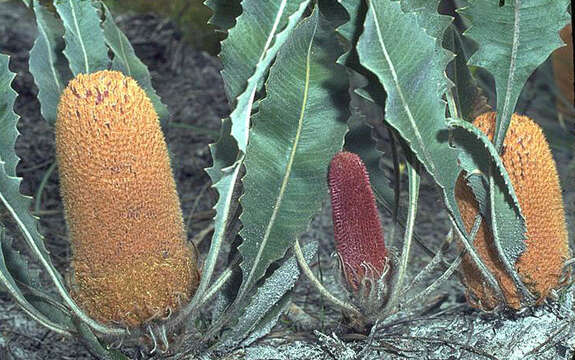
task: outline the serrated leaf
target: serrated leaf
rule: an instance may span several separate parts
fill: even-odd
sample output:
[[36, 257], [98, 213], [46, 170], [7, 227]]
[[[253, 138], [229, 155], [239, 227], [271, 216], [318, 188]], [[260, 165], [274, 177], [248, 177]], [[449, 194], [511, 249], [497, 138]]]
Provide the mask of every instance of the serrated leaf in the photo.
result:
[[[367, 112], [365, 119], [367, 123], [375, 129], [374, 133], [380, 134], [384, 131], [386, 126], [383, 122], [383, 116], [382, 105], [385, 104], [386, 95], [385, 91], [374, 74], [363, 67], [360, 63], [357, 51], [357, 45], [360, 36], [363, 31], [363, 26], [367, 11], [367, 6], [365, 2], [352, 0], [337, 0], [348, 14], [349, 20], [345, 23], [336, 28], [336, 32], [346, 41], [342, 43], [347, 44], [345, 53], [338, 59], [338, 63], [346, 66], [350, 77], [351, 105], [362, 112]], [[376, 139], [376, 145], [378, 145], [378, 139]]]
[[397, 2], [386, 0], [372, 0], [367, 14], [364, 31], [359, 40], [357, 47], [362, 65], [375, 74], [384, 87], [388, 95], [386, 106], [386, 121], [395, 128], [443, 191], [447, 208], [453, 215], [459, 228], [465, 232], [454, 195], [454, 186], [459, 173], [457, 162], [457, 151], [449, 147], [447, 139], [448, 134], [445, 118], [445, 105], [438, 94], [438, 89], [444, 81], [444, 70], [442, 57], [449, 55], [436, 47], [436, 40], [423, 32], [412, 30], [417, 28], [417, 16], [412, 13], [404, 13]]
[[224, 118], [221, 123], [220, 131], [220, 135], [216, 143], [209, 145], [212, 159], [212, 166], [205, 169], [212, 181], [212, 184], [216, 184], [221, 178], [223, 176], [222, 169], [229, 167], [235, 163], [238, 151], [237, 144], [231, 136], [231, 120], [228, 118]]
[[347, 42], [344, 54], [338, 59], [338, 63], [347, 65], [349, 56], [356, 56], [354, 46], [362, 30], [365, 9], [365, 5], [363, 1], [345, 0], [338, 0], [341, 6], [345, 9], [348, 14], [349, 20], [335, 29]]
[[466, 181], [467, 184], [472, 190], [479, 207], [479, 211], [487, 223], [491, 223], [491, 216], [489, 211], [488, 190], [488, 180], [483, 173], [478, 172], [476, 173], [472, 173], [468, 174]]
[[212, 183], [212, 187], [217, 190], [219, 196], [214, 208], [216, 212], [214, 219], [214, 231], [211, 240], [209, 251], [204, 261], [203, 271], [199, 286], [189, 307], [190, 308], [200, 301], [204, 293], [210, 284], [213, 272], [215, 268], [220, 252], [222, 243], [227, 235], [230, 223], [234, 220], [234, 194], [235, 186], [239, 179], [241, 167], [237, 163], [234, 167], [238, 151], [236, 142], [231, 135], [231, 122], [229, 118], [222, 119], [220, 130], [220, 136], [217, 142], [209, 145], [212, 161], [212, 166], [205, 169], [206, 173], [210, 176]]
[[273, 306], [265, 315], [256, 325], [254, 329], [244, 341], [240, 345], [243, 347], [247, 347], [257, 340], [265, 336], [270, 333], [270, 332], [277, 323], [281, 315], [286, 312], [292, 300], [292, 293], [286, 293], [280, 300], [276, 302]]
[[54, 0], [54, 5], [65, 27], [65, 32], [64, 37], [66, 46], [63, 52], [68, 61], [74, 77], [80, 73], [86, 74], [107, 69], [109, 64], [108, 51], [100, 24], [100, 20], [95, 8], [91, 5], [91, 0]]
[[263, 2], [259, 0], [244, 0], [242, 4], [243, 12], [237, 19], [236, 26], [230, 29], [228, 37], [222, 42], [222, 49], [220, 56], [223, 66], [222, 74], [228, 99], [234, 108], [230, 116], [232, 123], [231, 133], [238, 143], [238, 147], [241, 152], [245, 152], [247, 147], [250, 125], [250, 118], [253, 108], [256, 92], [271, 63], [282, 46], [286, 42], [297, 23], [303, 15], [310, 0], [289, 1], [285, 0], [271, 0]]
[[[403, 0], [401, 3], [402, 11], [415, 14], [420, 28], [424, 29], [424, 31], [436, 40], [436, 51], [441, 55], [437, 56], [439, 60], [438, 65], [444, 69], [453, 58], [453, 54], [446, 52], [442, 45], [444, 37], [444, 33], [451, 23], [453, 19], [451, 16], [439, 14], [438, 11], [440, 0]], [[444, 80], [438, 88], [438, 95], [442, 97], [449, 87], [454, 86], [446, 76]]]
[[493, 200], [484, 197], [489, 191], [474, 191], [481, 208], [490, 210], [491, 216], [485, 220], [491, 220], [491, 227], [499, 230], [500, 237], [494, 231], [494, 242], [502, 247], [503, 253], [503, 260], [508, 262], [512, 269], [521, 254], [525, 251], [525, 236], [526, 228], [525, 221], [521, 213], [519, 202], [512, 186], [509, 176], [495, 147], [485, 134], [470, 123], [462, 120], [451, 119], [448, 125], [463, 129], [474, 138], [460, 137], [458, 143], [467, 150], [461, 153], [460, 158], [463, 169], [469, 174], [478, 171], [489, 177], [491, 165], [495, 166], [496, 172], [493, 177], [497, 188], [493, 195]]
[[[262, 3], [252, 0], [246, 0], [243, 5], [245, 10], [222, 45], [221, 57], [224, 67], [222, 74], [226, 86], [228, 98], [233, 105], [238, 96], [238, 104], [229, 119], [223, 119], [219, 140], [210, 147], [214, 166], [206, 170], [212, 180], [213, 187], [218, 191], [219, 197], [215, 207], [214, 230], [210, 249], [204, 268], [208, 276], [202, 278], [195, 299], [199, 298], [207, 288], [223, 241], [233, 216], [233, 208], [234, 193], [244, 158], [240, 157], [236, 163], [239, 145], [244, 152], [248, 141], [249, 122], [256, 90], [280, 47], [286, 40], [305, 9], [303, 2], [298, 8], [294, 2], [274, 1]], [[229, 2], [224, 3], [218, 0], [205, 2], [216, 13], [212, 20], [217, 25], [231, 28], [235, 20], [238, 8]], [[232, 137], [232, 118], [235, 122], [236, 134], [240, 133], [239, 137]], [[250, 34], [256, 38], [246, 38], [245, 34]], [[279, 32], [286, 23], [288, 24], [283, 31]], [[248, 71], [238, 71], [239, 68]]]
[[236, 18], [242, 13], [242, 9], [241, 0], [207, 0], [203, 3], [207, 6], [212, 10], [213, 14], [209, 21], [209, 23], [214, 25], [218, 27], [222, 30], [228, 30], [234, 26], [236, 22]]
[[[16, 128], [18, 117], [13, 110], [14, 103], [17, 93], [10, 87], [15, 75], [8, 69], [9, 57], [0, 53], [0, 194], [0, 201], [7, 212], [11, 215], [29, 243], [36, 249], [39, 254], [46, 256], [46, 261], [51, 264], [40, 235], [37, 231], [35, 220], [28, 211], [30, 200], [20, 195], [19, 191], [20, 179], [16, 177], [16, 166], [19, 160], [14, 149], [16, 139], [19, 134]], [[25, 312], [45, 326], [60, 333], [70, 333], [63, 324], [55, 323], [41, 312], [26, 298], [17, 285], [12, 274], [8, 269], [3, 250], [7, 244], [4, 238], [4, 229], [0, 224], [0, 282], [6, 290], [10, 293]], [[22, 268], [22, 263], [12, 256], [9, 263], [20, 280], [28, 281]]]
[[5, 265], [13, 279], [21, 283], [34, 286], [39, 284], [38, 273], [31, 272], [28, 265], [28, 261], [16, 250], [12, 246], [12, 241], [5, 234], [5, 230], [1, 224], [0, 227], [0, 244], [2, 248], [3, 258]]
[[480, 94], [476, 83], [467, 65], [467, 55], [465, 52], [461, 37], [454, 25], [447, 30], [445, 42], [446, 48], [456, 54], [455, 60], [451, 62], [447, 69], [448, 76], [454, 84], [454, 88], [453, 95], [456, 106], [460, 113], [458, 116], [468, 121], [473, 121], [474, 109], [474, 103]]
[[340, 54], [335, 34], [324, 26], [316, 9], [313, 14], [299, 25], [278, 55], [266, 85], [268, 96], [261, 102], [259, 111], [255, 116], [245, 160], [246, 174], [243, 180], [245, 194], [240, 200], [243, 210], [241, 217], [243, 228], [240, 233], [244, 240], [239, 249], [243, 259], [240, 265], [243, 273], [243, 281], [238, 296], [240, 300], [263, 275], [270, 263], [283, 257], [288, 248], [292, 247], [297, 236], [306, 229], [313, 214], [319, 210], [323, 199], [327, 194], [326, 176], [329, 162], [334, 154], [341, 149], [347, 128], [345, 122], [347, 118], [347, 80], [344, 68], [336, 65], [335, 61]]
[[60, 95], [71, 75], [69, 71], [63, 74], [62, 73], [63, 68], [62, 64], [66, 62], [62, 50], [64, 47], [64, 41], [62, 37], [64, 34], [64, 27], [49, 10], [44, 7], [39, 0], [33, 1], [33, 7], [37, 25], [38, 35], [30, 52], [29, 67], [29, 71], [33, 75], [35, 84], [38, 88], [38, 100], [40, 101], [42, 117], [51, 124], [55, 122], [57, 115], [57, 108], [59, 101]]
[[[15, 139], [18, 135], [18, 131], [9, 131], [0, 138], [0, 153], [10, 159], [8, 163], [0, 159], [0, 202], [6, 211], [13, 219], [34, 256], [38, 258], [42, 266], [56, 286], [60, 294], [69, 306], [73, 308], [75, 313], [86, 318], [85, 314], [80, 310], [67, 293], [61, 276], [53, 265], [37, 227], [37, 219], [33, 217], [29, 211], [32, 199], [19, 193], [21, 178], [15, 177], [15, 166], [19, 160], [17, 156], [13, 156]], [[0, 129], [15, 129], [18, 118], [12, 109], [15, 93], [10, 87], [10, 82], [0, 89], [8, 92], [0, 96]], [[8, 70], [8, 57], [0, 54], [0, 79], [11, 79], [15, 76]]]
[[401, 2], [402, 12], [412, 13], [417, 14], [419, 26], [425, 30], [429, 35], [437, 40], [439, 46], [441, 43], [445, 32], [451, 23], [453, 19], [450, 15], [439, 14], [438, 9], [441, 0], [402, 0]]
[[[58, 323], [53, 321], [45, 315], [27, 299], [17, 284], [5, 260], [5, 251], [9, 245], [4, 236], [4, 229], [0, 224], [0, 284], [5, 291], [9, 293], [22, 310], [30, 316], [34, 320], [48, 328], [61, 334], [65, 334], [69, 335], [71, 329], [67, 327], [64, 323]], [[25, 263], [20, 262], [16, 263], [13, 262], [11, 265], [16, 265], [18, 268], [14, 270], [21, 275], [23, 271], [19, 267], [28, 265]], [[13, 256], [11, 260], [16, 260]], [[15, 250], [9, 249], [10, 252]]]
[[12, 247], [12, 240], [4, 236], [0, 230], [0, 257], [3, 257], [5, 268], [8, 272], [8, 279], [11, 275], [13, 282], [10, 288], [14, 288], [17, 284], [17, 292], [22, 288], [26, 291], [20, 293], [19, 296], [23, 296], [26, 302], [30, 304], [33, 308], [58, 326], [67, 331], [71, 331], [74, 327], [72, 323], [70, 313], [64, 311], [65, 307], [61, 303], [51, 296], [46, 293], [40, 286], [41, 282], [39, 276], [40, 271], [32, 271], [29, 266], [28, 260]]
[[137, 56], [131, 44], [125, 35], [116, 24], [112, 15], [108, 8], [104, 3], [100, 3], [104, 11], [105, 19], [102, 23], [102, 27], [104, 32], [105, 41], [114, 54], [111, 69], [120, 71], [124, 74], [133, 78], [144, 90], [152, 102], [162, 124], [165, 125], [169, 117], [169, 113], [167, 108], [152, 86], [151, 76], [146, 66]]
[[[266, 334], [259, 329], [270, 331], [281, 312], [280, 310], [284, 308], [281, 303], [285, 298], [286, 293], [292, 289], [300, 274], [300, 270], [295, 256], [291, 255], [279, 268], [274, 271], [256, 291], [250, 303], [245, 308], [244, 312], [239, 318], [237, 325], [223, 335], [220, 346], [229, 348], [234, 347], [243, 342], [244, 346], [248, 345], [243, 341], [250, 335], [249, 343]], [[315, 242], [307, 243], [303, 249], [304, 257], [309, 264], [317, 252], [318, 244]]]
[[15, 221], [22, 232], [27, 242], [34, 248], [38, 250], [38, 254], [45, 258], [48, 264], [52, 265], [46, 249], [44, 245], [42, 237], [38, 231], [36, 219], [30, 214], [29, 209], [31, 199], [20, 194], [19, 189], [21, 179], [16, 177], [15, 169], [19, 159], [15, 153], [14, 146], [16, 139], [19, 133], [16, 129], [16, 125], [18, 121], [18, 116], [12, 111], [16, 93], [11, 87], [11, 82], [15, 75], [8, 70], [8, 56], [0, 55], [0, 129], [2, 129], [0, 141], [0, 154], [2, 154], [0, 160], [0, 176], [0, 200]]
[[521, 91], [528, 78], [539, 65], [545, 61], [553, 50], [563, 45], [558, 32], [569, 22], [569, 16], [567, 12], [568, 0], [507, 0], [503, 6], [499, 6], [498, 1], [468, 0], [469, 6], [458, 11], [469, 20], [472, 25], [464, 34], [478, 43], [479, 47], [469, 60], [470, 65], [482, 67], [491, 73], [495, 80], [498, 110], [494, 140], [495, 147], [500, 151], [502, 147], [505, 134], [509, 126], [514, 109]]
[[16, 177], [16, 167], [19, 160], [14, 150], [16, 139], [19, 133], [16, 127], [18, 116], [13, 112], [13, 107], [17, 94], [11, 87], [12, 82], [15, 76], [8, 68], [9, 58], [7, 55], [0, 54], [0, 162], [4, 163], [4, 170], [8, 176]]

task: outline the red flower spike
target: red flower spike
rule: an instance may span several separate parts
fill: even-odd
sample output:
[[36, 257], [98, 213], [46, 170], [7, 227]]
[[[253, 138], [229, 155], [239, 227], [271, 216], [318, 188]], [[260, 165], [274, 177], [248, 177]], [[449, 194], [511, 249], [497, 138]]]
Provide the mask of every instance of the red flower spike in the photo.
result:
[[336, 249], [343, 265], [343, 271], [348, 283], [355, 292], [366, 277], [375, 280], [379, 279], [384, 273], [387, 260], [387, 255], [381, 223], [367, 172], [364, 164], [356, 154], [348, 152], [340, 152], [334, 156], [331, 162], [329, 172], [329, 187], [331, 199]]

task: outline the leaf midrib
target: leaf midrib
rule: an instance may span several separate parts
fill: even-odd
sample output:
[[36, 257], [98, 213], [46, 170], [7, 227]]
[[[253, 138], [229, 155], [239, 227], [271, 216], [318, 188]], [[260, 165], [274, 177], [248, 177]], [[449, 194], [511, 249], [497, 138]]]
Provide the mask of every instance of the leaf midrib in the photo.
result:
[[[254, 264], [258, 264], [269, 239], [273, 227], [283, 200], [289, 180], [291, 174], [291, 170], [298, 147], [303, 126], [303, 121], [309, 94], [309, 88], [311, 68], [310, 69], [311, 57], [311, 52], [313, 41], [317, 27], [316, 24], [308, 45], [308, 49], [306, 57], [306, 67], [305, 82], [300, 111], [300, 115], [298, 121], [298, 127], [288, 162], [286, 166], [286, 170], [282, 181], [279, 193], [267, 226], [260, 246], [254, 260]], [[251, 282], [255, 272], [258, 266], [253, 266], [245, 282], [246, 288]]]
[[[516, 62], [519, 44], [520, 11], [521, 4], [521, 0], [515, 0], [514, 7], [514, 15], [513, 36], [511, 54], [509, 68], [509, 73], [507, 77], [507, 83], [505, 95], [503, 108], [500, 120], [501, 121], [510, 117], [509, 113], [510, 99], [511, 101], [512, 85], [514, 80], [516, 67]], [[498, 133], [495, 140], [497, 149], [500, 150], [503, 143], [503, 134]], [[499, 127], [499, 132], [502, 130]]]
[[383, 40], [383, 36], [380, 30], [380, 25], [373, 5], [369, 7], [374, 19], [376, 31], [380, 45], [385, 57], [385, 59], [388, 64], [394, 83], [396, 89], [401, 99], [402, 105], [406, 112], [411, 126], [415, 134], [417, 140], [425, 158], [431, 169], [430, 169], [433, 176], [437, 176], [437, 173], [434, 162], [430, 155], [428, 154], [424, 145], [423, 139], [416, 124], [412, 113], [403, 93], [402, 87], [400, 85], [394, 65], [390, 57]]
[[[274, 20], [274, 23], [268, 36], [259, 58], [256, 64], [259, 64], [265, 58], [266, 54], [269, 49], [274, 38], [287, 2], [287, 0], [283, 0], [279, 7]], [[253, 81], [253, 76], [257, 73], [258, 69], [258, 65], [256, 67], [248, 80], [248, 86], [252, 85], [248, 102], [244, 108], [243, 114], [245, 126], [244, 128], [247, 129], [249, 128], [250, 116], [257, 88], [257, 81]], [[247, 146], [248, 136], [246, 136], [242, 144], [238, 144], [241, 150], [243, 144], [244, 150]]]
[[[38, 29], [44, 39], [44, 43], [45, 42], [48, 49], [48, 58], [50, 67], [54, 81], [56, 84], [59, 92], [62, 92], [62, 85], [59, 80], [57, 71], [54, 65], [55, 63], [52, 51], [49, 50], [53, 48], [51, 47], [51, 43], [46, 32], [44, 28], [44, 26], [38, 26]], [[38, 13], [37, 16], [43, 17], [42, 13]], [[44, 19], [42, 22], [45, 23]], [[41, 6], [40, 3], [39, 6]]]
[[89, 72], [89, 64], [87, 52], [83, 39], [81, 35], [74, 5], [72, 0], [69, 0], [72, 15], [78, 39], [80, 43], [83, 54], [86, 73], [87, 75]]

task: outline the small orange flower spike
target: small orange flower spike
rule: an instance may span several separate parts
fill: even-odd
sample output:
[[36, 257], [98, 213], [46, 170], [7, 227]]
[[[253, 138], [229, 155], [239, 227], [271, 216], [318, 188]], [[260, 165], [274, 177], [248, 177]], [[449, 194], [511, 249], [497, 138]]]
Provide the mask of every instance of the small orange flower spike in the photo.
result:
[[340, 152], [334, 156], [331, 162], [329, 172], [329, 181], [336, 248], [342, 263], [345, 276], [350, 287], [356, 292], [365, 278], [377, 280], [384, 274], [387, 261], [387, 255], [381, 223], [366, 169], [358, 155], [348, 152]]
[[[526, 249], [516, 262], [515, 266], [522, 280], [530, 291], [541, 301], [546, 298], [551, 290], [561, 286], [560, 281], [564, 262], [570, 257], [565, 217], [563, 207], [560, 183], [552, 155], [544, 135], [539, 126], [527, 117], [514, 114], [503, 144], [502, 159], [510, 178], [526, 221]], [[520, 299], [518, 291], [497, 255], [490, 228], [483, 221], [474, 242], [475, 248], [487, 267], [493, 272], [502, 289], [507, 305], [515, 309], [520, 309]], [[467, 254], [462, 263], [463, 281], [467, 289], [468, 300], [473, 306], [486, 310], [491, 310], [498, 304], [493, 292], [485, 283], [480, 272]], [[471, 190], [461, 175], [456, 186], [455, 193], [466, 228], [470, 231], [478, 211], [478, 205]], [[493, 111], [477, 117], [473, 123], [478, 128], [492, 140], [494, 132], [496, 115]]]
[[113, 323], [134, 327], [153, 319], [162, 318], [175, 311], [192, 296], [198, 284], [199, 276], [196, 250], [187, 244], [181, 211], [166, 145], [156, 113], [150, 100], [134, 80], [115, 71], [101, 71], [86, 75], [81, 74], [71, 81], [61, 96], [56, 125], [56, 153], [59, 166], [62, 197], [73, 250], [71, 292], [76, 301], [95, 319], [104, 323]]

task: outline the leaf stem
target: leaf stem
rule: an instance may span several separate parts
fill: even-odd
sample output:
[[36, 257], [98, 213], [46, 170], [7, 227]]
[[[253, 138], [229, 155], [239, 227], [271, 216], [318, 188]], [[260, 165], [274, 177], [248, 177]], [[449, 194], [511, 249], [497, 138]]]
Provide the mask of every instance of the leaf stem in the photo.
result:
[[[424, 290], [406, 302], [406, 306], [410, 306], [417, 301], [425, 298], [431, 294], [440, 285], [452, 275], [459, 266], [466, 251], [462, 250], [447, 270], [430, 285]], [[475, 238], [480, 227], [482, 218], [480, 214], [478, 214], [475, 219], [475, 221], [470, 235], [470, 239], [472, 242]]]
[[397, 143], [396, 136], [394, 132], [391, 127], [387, 127], [388, 133], [389, 133], [391, 152], [393, 161], [394, 171], [394, 204], [392, 210], [392, 227], [390, 233], [390, 246], [394, 246], [392, 245], [395, 244], [395, 235], [397, 227], [398, 221], [399, 212], [399, 208], [401, 189], [401, 173], [400, 169], [399, 156], [397, 148]]
[[[499, 302], [504, 303], [504, 297], [501, 289], [498, 283], [493, 275], [486, 266], [481, 259], [473, 247], [472, 243], [475, 236], [468, 238], [465, 229], [460, 229], [458, 223], [454, 217], [454, 215], [450, 216], [455, 229], [467, 252], [470, 256], [475, 265], [478, 267], [481, 273], [488, 284], [494, 292]], [[482, 223], [478, 218], [478, 216], [480, 220], [482, 215], [478, 214], [475, 220], [474, 226], [472, 230], [475, 229], [477, 222]]]
[[404, 283], [411, 248], [417, 210], [417, 204], [419, 196], [420, 177], [417, 172], [418, 165], [415, 162], [413, 166], [409, 162], [405, 162], [408, 169], [409, 191], [409, 206], [406, 227], [404, 235], [404, 240], [400, 263], [396, 279], [389, 302], [385, 310], [393, 309], [396, 305]]
[[297, 237], [293, 247], [293, 249], [295, 254], [299, 265], [303, 272], [309, 280], [324, 297], [334, 305], [344, 310], [352, 313], [357, 316], [361, 316], [361, 314], [357, 308], [351, 304], [348, 303], [337, 298], [328, 291], [312, 272], [305, 259]]
[[44, 175], [38, 187], [37, 191], [35, 195], [34, 210], [35, 213], [39, 213], [41, 209], [41, 198], [45, 187], [49, 179], [56, 167], [57, 163], [58, 162], [54, 161], [47, 170]]
[[457, 108], [453, 93], [453, 87], [446, 92], [446, 96], [449, 112], [451, 117], [454, 118], [459, 118], [459, 112]]

